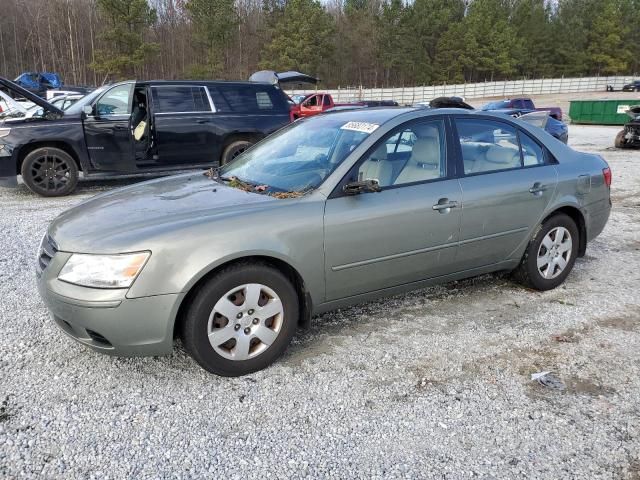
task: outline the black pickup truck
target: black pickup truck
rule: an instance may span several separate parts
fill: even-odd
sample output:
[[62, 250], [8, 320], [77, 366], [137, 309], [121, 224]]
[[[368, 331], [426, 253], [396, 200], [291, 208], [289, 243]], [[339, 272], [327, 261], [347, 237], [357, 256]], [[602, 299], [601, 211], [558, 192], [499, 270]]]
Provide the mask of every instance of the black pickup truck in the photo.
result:
[[80, 170], [84, 177], [124, 175], [214, 166], [228, 162], [253, 144], [291, 121], [290, 111], [286, 95], [276, 85], [253, 82], [185, 81], [129, 81], [101, 87], [81, 99], [64, 112], [8, 80], [0, 78], [0, 88], [18, 97], [24, 97], [41, 108], [27, 118], [23, 112], [9, 108], [0, 114], [0, 186], [16, 186], [18, 174], [30, 190], [44, 196], [59, 196], [68, 194], [76, 188]]

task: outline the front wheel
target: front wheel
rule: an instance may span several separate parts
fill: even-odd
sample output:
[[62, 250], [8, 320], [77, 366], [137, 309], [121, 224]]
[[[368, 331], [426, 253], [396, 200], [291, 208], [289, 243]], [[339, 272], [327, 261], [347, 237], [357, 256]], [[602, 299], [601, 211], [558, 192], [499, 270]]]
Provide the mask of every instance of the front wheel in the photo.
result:
[[51, 147], [42, 147], [34, 150], [27, 155], [24, 160], [21, 167], [21, 173], [23, 181], [30, 190], [37, 194], [48, 197], [61, 196], [67, 195], [75, 189], [78, 181], [78, 168], [73, 158], [66, 152], [60, 149]]
[[297, 294], [290, 281], [279, 271], [265, 264], [240, 263], [223, 269], [199, 289], [188, 308], [182, 327], [181, 337], [187, 351], [204, 369], [219, 375], [232, 377], [244, 375], [263, 369], [275, 361], [286, 349], [296, 330], [299, 314]]
[[573, 267], [578, 253], [579, 239], [578, 229], [574, 221], [568, 216], [564, 214], [557, 214], [545, 221], [529, 243], [519, 266], [514, 272], [516, 280], [528, 287], [542, 291], [552, 289], [563, 283]]

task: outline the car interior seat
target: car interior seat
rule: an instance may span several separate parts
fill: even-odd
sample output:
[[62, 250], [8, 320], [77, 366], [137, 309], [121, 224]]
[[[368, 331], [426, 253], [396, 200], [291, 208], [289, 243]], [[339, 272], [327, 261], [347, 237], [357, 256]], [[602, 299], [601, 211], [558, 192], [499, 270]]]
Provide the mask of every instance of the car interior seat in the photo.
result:
[[371, 154], [367, 160], [362, 163], [359, 169], [360, 180], [373, 179], [378, 180], [380, 186], [389, 186], [391, 183], [393, 172], [393, 168], [391, 164], [387, 159], [387, 146], [383, 143]]
[[442, 158], [439, 131], [437, 127], [429, 125], [415, 130], [417, 138], [414, 144], [409, 158], [406, 164], [394, 182], [394, 184], [402, 184], [423, 181], [441, 177], [441, 164]]
[[502, 170], [519, 167], [521, 163], [519, 149], [500, 145], [492, 145], [487, 150], [483, 159], [476, 160], [473, 172], [482, 172], [496, 170]]

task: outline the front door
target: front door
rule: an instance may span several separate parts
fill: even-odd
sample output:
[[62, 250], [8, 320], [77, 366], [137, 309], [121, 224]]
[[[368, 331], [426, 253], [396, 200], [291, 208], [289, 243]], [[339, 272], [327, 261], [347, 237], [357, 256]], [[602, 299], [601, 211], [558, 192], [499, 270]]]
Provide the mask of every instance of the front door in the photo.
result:
[[315, 115], [323, 111], [323, 94], [314, 94], [303, 101], [300, 106], [300, 111], [303, 116], [310, 116]]
[[447, 274], [456, 254], [461, 215], [461, 193], [458, 180], [453, 177], [448, 161], [445, 124], [443, 120], [409, 122], [393, 131], [358, 162], [343, 184], [353, 180], [376, 179], [382, 190], [349, 196], [338, 193], [327, 199], [325, 213], [325, 258], [326, 300], [329, 301]]
[[133, 149], [133, 136], [131, 130], [131, 117], [133, 82], [116, 86], [107, 91], [94, 103], [92, 113], [86, 116], [83, 123], [86, 143], [91, 163], [94, 169], [101, 171], [118, 172], [135, 171], [136, 167]]
[[462, 154], [464, 175], [460, 179], [463, 201], [463, 212], [459, 251], [456, 260], [456, 269], [462, 270], [490, 265], [509, 259], [531, 236], [555, 191], [557, 180], [556, 170], [543, 146], [524, 132], [505, 122], [479, 118], [471, 119], [455, 120]]

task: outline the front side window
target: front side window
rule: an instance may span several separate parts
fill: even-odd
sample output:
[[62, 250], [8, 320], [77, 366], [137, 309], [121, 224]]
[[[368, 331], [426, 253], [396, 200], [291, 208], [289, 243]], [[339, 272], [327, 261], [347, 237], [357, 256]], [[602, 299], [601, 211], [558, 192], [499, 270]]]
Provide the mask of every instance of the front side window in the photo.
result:
[[430, 121], [411, 124], [393, 132], [365, 157], [358, 167], [358, 180], [376, 179], [381, 187], [386, 187], [402, 185], [438, 179], [446, 177], [445, 133], [444, 124], [440, 121]]
[[505, 123], [482, 119], [457, 119], [456, 124], [461, 148], [465, 174], [471, 174], [517, 168], [521, 166], [521, 157], [517, 133], [515, 128]]
[[97, 114], [101, 116], [108, 115], [127, 115], [131, 113], [131, 84], [125, 84], [114, 87], [110, 90], [98, 100], [96, 107]]
[[162, 87], [153, 87], [153, 96], [157, 113], [182, 113], [205, 112], [210, 112], [211, 108], [205, 88], [201, 86], [164, 86]]

